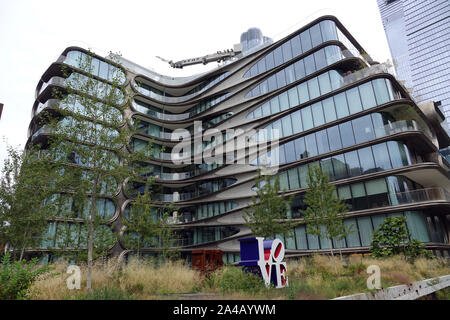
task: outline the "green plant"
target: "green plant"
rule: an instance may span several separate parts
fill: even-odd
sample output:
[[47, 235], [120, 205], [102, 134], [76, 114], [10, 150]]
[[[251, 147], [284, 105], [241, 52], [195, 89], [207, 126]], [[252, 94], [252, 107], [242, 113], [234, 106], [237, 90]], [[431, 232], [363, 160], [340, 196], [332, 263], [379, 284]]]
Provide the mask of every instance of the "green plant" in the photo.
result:
[[243, 291], [249, 293], [255, 293], [265, 289], [263, 281], [260, 277], [250, 272], [246, 272], [241, 268], [230, 266], [231, 267], [226, 266], [210, 275], [206, 282], [207, 285], [213, 288], [218, 288], [222, 294], [227, 293], [239, 291]]
[[28, 290], [39, 275], [43, 274], [50, 270], [48, 266], [37, 267], [37, 258], [33, 259], [27, 263], [23, 260], [19, 261], [11, 262], [11, 257], [9, 253], [6, 253], [3, 258], [0, 265], [0, 300], [17, 300], [26, 299], [27, 297]]
[[95, 288], [91, 291], [85, 294], [79, 294], [75, 296], [75, 300], [130, 300], [134, 299], [133, 295], [130, 292], [121, 290], [120, 288], [109, 286], [99, 288]]
[[404, 254], [405, 257], [414, 259], [420, 256], [424, 256], [428, 258], [432, 257], [430, 252], [427, 251], [419, 240], [413, 239], [410, 240], [411, 237], [406, 226], [406, 217], [387, 217], [380, 226], [374, 231], [371, 246], [371, 252], [374, 257], [386, 257], [400, 254]]
[[292, 202], [292, 198], [286, 199], [285, 200], [284, 191], [280, 194], [280, 187], [279, 178], [272, 179], [267, 176], [262, 176], [260, 171], [257, 178], [256, 177], [257, 196], [252, 198], [252, 203], [249, 209], [245, 209], [244, 219], [247, 225], [255, 236], [274, 239], [278, 235], [283, 235], [289, 237], [292, 233], [294, 228], [298, 223], [287, 220], [287, 216], [288, 208]]
[[333, 240], [341, 240], [353, 232], [352, 225], [348, 227], [344, 224], [344, 213], [348, 210], [348, 206], [340, 199], [335, 194], [335, 187], [329, 183], [329, 179], [328, 175], [324, 174], [318, 164], [309, 168], [307, 177], [308, 189], [305, 195], [304, 202], [307, 206], [306, 210], [301, 210], [300, 213], [304, 218], [306, 226], [306, 232], [319, 237], [327, 239], [333, 260], [335, 272], [337, 274], [337, 267], [334, 259]]

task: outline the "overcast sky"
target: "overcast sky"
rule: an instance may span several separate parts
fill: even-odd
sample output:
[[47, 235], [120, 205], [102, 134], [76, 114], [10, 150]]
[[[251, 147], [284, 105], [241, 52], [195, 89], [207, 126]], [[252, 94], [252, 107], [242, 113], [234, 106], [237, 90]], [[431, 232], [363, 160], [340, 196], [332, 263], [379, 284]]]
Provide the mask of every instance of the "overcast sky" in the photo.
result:
[[9, 144], [25, 146], [36, 86], [41, 76], [66, 47], [73, 45], [90, 48], [95, 52], [105, 55], [109, 51], [120, 52], [124, 58], [166, 75], [182, 76], [200, 73], [216, 66], [215, 62], [205, 66], [188, 67], [182, 70], [172, 69], [154, 57], [159, 56], [174, 61], [203, 55], [230, 48], [239, 41], [241, 33], [252, 27], [259, 27], [265, 35], [277, 39], [299, 28], [319, 15], [330, 14], [337, 16], [373, 59], [381, 62], [391, 59], [376, 0], [316, 0], [312, 1], [298, 0], [241, 0], [237, 1], [189, 0], [139, 1], [135, 0], [105, 1], [93, 0], [59, 1], [43, 0], [0, 0], [0, 103], [5, 104], [0, 124], [0, 165], [5, 157], [5, 136]]

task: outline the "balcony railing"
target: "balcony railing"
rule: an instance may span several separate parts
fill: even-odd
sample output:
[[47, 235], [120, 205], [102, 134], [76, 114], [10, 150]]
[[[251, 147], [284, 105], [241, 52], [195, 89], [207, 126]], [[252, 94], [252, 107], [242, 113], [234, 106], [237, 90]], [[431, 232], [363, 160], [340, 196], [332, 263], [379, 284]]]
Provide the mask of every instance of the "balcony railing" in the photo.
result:
[[343, 81], [341, 86], [345, 86], [359, 81], [372, 75], [384, 73], [388, 73], [394, 75], [396, 75], [395, 74], [392, 67], [386, 64], [378, 64], [363, 69], [355, 72], [343, 77]]
[[397, 133], [409, 131], [421, 131], [431, 139], [432, 138], [431, 133], [427, 130], [423, 128], [414, 120], [400, 120], [402, 121], [397, 121], [386, 125], [382, 127], [375, 128], [375, 134], [377, 138], [395, 134]]
[[431, 187], [433, 188], [420, 189], [411, 191], [395, 193], [389, 193], [389, 204], [390, 206], [407, 204], [424, 202], [429, 201], [445, 201], [450, 202], [450, 193], [443, 188], [439, 187]]

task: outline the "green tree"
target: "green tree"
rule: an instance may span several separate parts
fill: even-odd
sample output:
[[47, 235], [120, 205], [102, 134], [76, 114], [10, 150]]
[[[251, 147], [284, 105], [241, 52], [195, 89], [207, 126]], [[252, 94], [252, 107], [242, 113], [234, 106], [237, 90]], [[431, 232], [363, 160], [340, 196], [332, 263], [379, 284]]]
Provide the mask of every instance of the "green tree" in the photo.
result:
[[175, 257], [178, 251], [174, 249], [176, 238], [173, 223], [173, 214], [176, 210], [173, 205], [173, 203], [167, 206], [156, 206], [152, 200], [152, 191], [150, 187], [153, 183], [153, 178], [147, 180], [146, 186], [143, 193], [138, 194], [136, 199], [130, 206], [128, 218], [123, 220], [123, 223], [126, 228], [123, 238], [128, 247], [136, 249], [139, 260], [142, 248], [155, 247], [160, 249], [159, 257], [163, 260]]
[[344, 214], [348, 209], [347, 205], [340, 200], [335, 194], [335, 187], [329, 183], [329, 177], [323, 173], [321, 169], [317, 164], [309, 168], [307, 180], [308, 185], [308, 189], [305, 195], [304, 202], [307, 207], [305, 210], [301, 210], [299, 214], [303, 215], [306, 226], [306, 232], [328, 240], [336, 274], [337, 270], [335, 261], [333, 245], [333, 240], [340, 240], [344, 237], [352, 232], [351, 227], [346, 227], [344, 223]]
[[[131, 100], [131, 94], [125, 85], [125, 76], [121, 68], [117, 55], [109, 54], [109, 75], [107, 81], [101, 81], [97, 78], [98, 60], [90, 53], [80, 55], [76, 63], [76, 68], [63, 67], [62, 71], [65, 78], [63, 90], [55, 90], [54, 95], [60, 102], [54, 107], [58, 116], [44, 119], [51, 133], [50, 143], [48, 150], [49, 154], [54, 155], [54, 161], [64, 167], [64, 176], [73, 183], [67, 191], [84, 210], [73, 213], [84, 222], [81, 227], [79, 247], [87, 247], [87, 262], [88, 266], [87, 289], [91, 290], [91, 281], [93, 261], [97, 256], [104, 256], [111, 241], [111, 230], [106, 219], [98, 206], [98, 199], [115, 192], [117, 185], [127, 179], [131, 181], [143, 181], [144, 161], [154, 152], [151, 143], [141, 150], [132, 152], [128, 149], [132, 135], [137, 132], [137, 124], [123, 120], [126, 109]], [[74, 218], [68, 215], [69, 220]]]
[[289, 206], [292, 202], [292, 198], [286, 199], [284, 190], [280, 193], [280, 185], [278, 176], [271, 178], [267, 176], [262, 176], [260, 171], [256, 179], [257, 193], [256, 197], [252, 197], [252, 203], [249, 208], [244, 210], [244, 219], [247, 225], [255, 236], [267, 238], [274, 238], [278, 235], [282, 235], [288, 237], [292, 235], [293, 229], [298, 223], [288, 219]]
[[47, 219], [52, 216], [57, 205], [53, 203], [46, 202], [46, 199], [52, 195], [60, 179], [58, 171], [52, 163], [44, 155], [39, 152], [39, 147], [31, 147], [24, 151], [8, 146], [7, 150], [8, 156], [3, 165], [1, 173], [0, 188], [0, 243], [6, 243], [13, 252], [13, 258], [22, 260], [26, 249], [39, 247], [42, 240], [42, 235], [47, 226]]
[[422, 243], [418, 240], [412, 239], [407, 229], [406, 221], [406, 217], [400, 216], [402, 217], [388, 217], [383, 222], [374, 232], [371, 244], [371, 252], [374, 257], [387, 257], [400, 254], [404, 254], [406, 257], [413, 258], [421, 255], [431, 258], [431, 253], [425, 249]]

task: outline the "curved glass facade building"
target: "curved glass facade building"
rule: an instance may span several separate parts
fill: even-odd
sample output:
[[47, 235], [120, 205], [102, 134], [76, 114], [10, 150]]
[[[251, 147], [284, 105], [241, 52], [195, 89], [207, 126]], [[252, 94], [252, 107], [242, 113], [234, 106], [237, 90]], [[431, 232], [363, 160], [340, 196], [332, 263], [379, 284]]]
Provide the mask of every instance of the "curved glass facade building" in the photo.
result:
[[[407, 91], [384, 66], [374, 62], [342, 24], [334, 16], [323, 16], [279, 41], [266, 41], [255, 29], [243, 37], [249, 50], [209, 72], [185, 78], [176, 78], [159, 75], [122, 58], [122, 69], [99, 57], [94, 60], [96, 66], [95, 77], [106, 86], [112, 74], [121, 74], [123, 82], [133, 93], [125, 112], [116, 116], [125, 122], [139, 120], [139, 131], [127, 146], [130, 152], [138, 150], [153, 140], [157, 154], [147, 157], [148, 176], [155, 176], [159, 190], [155, 199], [155, 216], [159, 206], [173, 202], [179, 210], [173, 224], [177, 235], [177, 246], [187, 258], [193, 249], [221, 249], [226, 263], [239, 261], [239, 238], [252, 236], [243, 219], [243, 211], [255, 196], [257, 168], [264, 164], [265, 155], [277, 153], [276, 174], [280, 179], [281, 188], [294, 197], [288, 218], [303, 221], [298, 211], [304, 208], [303, 197], [307, 188], [306, 177], [309, 166], [318, 163], [336, 187], [336, 194], [349, 205], [345, 223], [356, 225], [356, 232], [332, 245], [346, 253], [368, 253], [373, 231], [389, 216], [405, 216], [410, 233], [438, 255], [449, 256], [450, 197], [449, 165], [437, 151], [450, 145], [450, 139], [440, 124], [444, 116], [437, 110], [418, 107]], [[135, 248], [124, 240], [123, 220], [129, 218], [129, 211], [137, 194], [146, 186], [132, 181], [112, 181], [117, 192], [106, 194], [97, 204], [104, 218], [104, 227], [112, 232], [106, 240], [114, 254], [132, 254]], [[51, 134], [35, 120], [41, 110], [49, 110], [55, 101], [50, 93], [53, 87], [64, 87], [63, 64], [77, 72], [76, 58], [88, 51], [77, 47], [68, 47], [46, 71], [38, 85], [29, 128], [29, 143], [41, 141]], [[326, 252], [330, 249], [327, 241], [305, 233], [305, 226], [301, 223], [295, 230], [293, 238], [285, 238], [287, 256]], [[205, 153], [212, 154], [241, 136], [256, 144], [266, 141], [277, 141], [276, 146], [227, 150], [225, 163], [205, 160]], [[74, 237], [83, 226], [64, 219], [63, 209], [57, 221], [50, 221], [47, 237], [39, 251], [49, 251], [59, 246], [56, 235], [61, 228], [73, 228]], [[89, 208], [83, 208], [67, 196], [67, 210], [78, 210], [77, 215], [82, 218]], [[177, 148], [180, 140], [171, 138], [180, 129], [190, 137], [183, 141], [187, 147], [181, 151]], [[158, 245], [149, 245], [143, 250], [149, 254], [158, 254]], [[74, 111], [83, 112], [83, 108], [74, 102]], [[195, 135], [201, 135], [200, 143], [195, 144]], [[80, 238], [79, 247], [86, 244]]]

